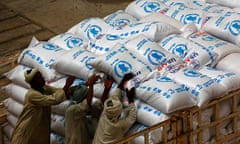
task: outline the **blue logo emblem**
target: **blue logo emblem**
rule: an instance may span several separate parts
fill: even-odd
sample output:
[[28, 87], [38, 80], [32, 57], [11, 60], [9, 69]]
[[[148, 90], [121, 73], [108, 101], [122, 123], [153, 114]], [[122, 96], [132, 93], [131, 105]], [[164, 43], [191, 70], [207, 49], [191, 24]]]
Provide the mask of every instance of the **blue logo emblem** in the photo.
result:
[[164, 76], [162, 77], [157, 78], [157, 81], [160, 82], [171, 82], [173, 80], [168, 77]]
[[184, 44], [179, 44], [175, 46], [175, 47], [172, 51], [172, 53], [182, 58], [185, 58], [186, 54], [187, 56], [188, 49], [186, 45]]
[[121, 38], [117, 35], [113, 35], [110, 34], [106, 35], [106, 39], [112, 41], [120, 39]]
[[187, 14], [184, 18], [183, 23], [185, 24], [192, 23], [190, 22], [197, 24], [199, 24], [201, 18], [200, 18], [199, 14]]
[[218, 69], [211, 67], [206, 67], [207, 70], [216, 71], [220, 71]]
[[144, 11], [147, 13], [158, 12], [159, 9], [160, 11], [160, 4], [157, 2], [148, 2], [144, 7]]
[[149, 53], [148, 58], [149, 62], [153, 65], [155, 65], [164, 64], [167, 60], [165, 54], [160, 51], [156, 50], [153, 50]]
[[92, 66], [88, 64], [89, 62], [90, 61], [96, 58], [94, 57], [90, 57], [86, 60], [85, 65], [89, 70], [92, 70], [94, 68]]
[[67, 47], [70, 48], [78, 47], [82, 45], [83, 45], [83, 40], [81, 38], [73, 37], [67, 41]]
[[121, 77], [120, 78], [124, 76], [124, 74], [130, 72], [132, 69], [132, 65], [129, 63], [125, 61], [120, 61], [115, 65], [114, 70], [114, 71], [117, 77]]
[[202, 74], [198, 72], [193, 70], [186, 70], [185, 72], [184, 70], [184, 75], [188, 76], [189, 77], [198, 77]]
[[235, 36], [239, 35], [240, 31], [240, 20], [235, 20], [233, 21], [232, 21], [231, 25], [229, 27], [229, 31]]
[[96, 25], [91, 25], [89, 29], [88, 30], [87, 35], [90, 41], [91, 39], [92, 41], [92, 39], [97, 37], [102, 31], [102, 28], [100, 26]]
[[60, 50], [61, 48], [56, 45], [55, 45], [51, 43], [47, 43], [49, 42], [45, 43], [44, 43], [42, 47], [47, 50]]
[[128, 19], [121, 19], [114, 21], [115, 22], [111, 25], [114, 27], [116, 26], [120, 26], [129, 25], [130, 24], [130, 20]]
[[212, 36], [207, 34], [208, 35], [203, 35], [202, 40], [207, 41], [215, 41], [216, 39], [216, 38]]

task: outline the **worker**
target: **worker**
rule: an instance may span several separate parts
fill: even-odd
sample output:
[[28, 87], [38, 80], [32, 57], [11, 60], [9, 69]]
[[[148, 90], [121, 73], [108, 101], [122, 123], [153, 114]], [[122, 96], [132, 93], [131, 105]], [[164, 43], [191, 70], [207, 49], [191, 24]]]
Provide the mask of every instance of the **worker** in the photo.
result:
[[51, 111], [51, 105], [55, 105], [60, 103], [66, 99], [66, 94], [67, 90], [73, 82], [74, 78], [73, 77], [69, 77], [66, 82], [64, 88], [57, 88], [45, 85], [45, 80], [40, 72], [37, 68], [33, 68], [24, 72], [25, 81], [29, 83], [31, 87], [26, 94], [24, 102], [24, 106], [22, 111], [19, 117], [11, 138], [11, 143], [14, 144], [50, 144], [50, 133]]
[[[132, 87], [130, 90], [126, 89], [126, 93], [128, 100], [129, 104], [127, 108], [123, 108], [122, 104], [120, 100], [122, 96], [122, 90], [124, 89], [124, 85], [126, 82], [134, 77], [134, 75], [130, 73], [126, 74], [125, 74], [119, 85], [104, 103], [104, 109], [101, 115], [96, 132], [94, 137], [93, 144], [110, 144], [114, 142], [123, 138], [126, 133], [136, 120], [137, 114], [137, 110], [134, 104], [135, 91], [135, 87]], [[124, 117], [120, 117], [123, 111], [126, 112]]]
[[102, 95], [99, 100], [98, 97], [95, 102], [92, 102], [92, 101], [94, 94], [94, 85], [96, 81], [101, 77], [97, 76], [99, 75], [93, 74], [83, 85], [74, 87], [73, 89], [72, 86], [69, 90], [70, 99], [72, 100], [71, 105], [67, 109], [65, 113], [65, 144], [91, 144], [99, 118], [103, 109], [103, 104], [106, 99], [111, 88], [113, 83], [113, 79], [108, 79], [104, 81], [104, 85], [105, 87]]

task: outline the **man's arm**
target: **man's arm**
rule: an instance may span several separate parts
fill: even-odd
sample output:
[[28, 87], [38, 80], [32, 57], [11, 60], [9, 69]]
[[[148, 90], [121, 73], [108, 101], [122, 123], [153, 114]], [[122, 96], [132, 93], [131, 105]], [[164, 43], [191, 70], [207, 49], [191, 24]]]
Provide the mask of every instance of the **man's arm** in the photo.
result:
[[124, 86], [124, 84], [135, 76], [133, 73], [128, 73], [126, 74], [125, 74], [123, 78], [119, 84], [118, 87], [119, 89], [123, 90]]
[[[40, 92], [33, 90], [29, 90], [29, 91], [26, 96], [27, 97], [29, 98], [29, 102], [30, 102], [35, 105], [42, 106], [49, 106], [58, 104], [65, 100], [66, 97], [64, 92], [63, 89], [59, 88], [54, 88], [55, 92], [54, 92], [51, 94], [41, 94]], [[50, 87], [49, 89], [51, 89]]]
[[68, 100], [69, 99], [70, 99], [68, 94], [67, 93], [67, 92], [69, 88], [72, 84], [74, 82], [75, 78], [74, 76], [69, 76], [66, 81], [65, 85], [64, 85], [63, 89]]
[[93, 95], [94, 89], [94, 85], [96, 81], [101, 77], [95, 74], [94, 74], [90, 77], [89, 78], [84, 85], [87, 86], [89, 86], [89, 91], [88, 89], [87, 97], [86, 97], [88, 105], [91, 106]]
[[128, 98], [129, 104], [128, 108], [125, 109], [127, 114], [125, 118], [119, 121], [119, 126], [120, 124], [124, 133], [128, 131], [128, 130], [133, 124], [136, 120], [137, 116], [137, 110], [134, 103], [134, 99], [136, 94], [135, 90], [136, 91], [135, 87], [131, 88], [130, 90], [126, 89], [126, 94]]
[[101, 101], [103, 105], [108, 96], [109, 92], [111, 89], [113, 83], [113, 79], [107, 79], [104, 83], [105, 89], [104, 87], [104, 91], [101, 97]]

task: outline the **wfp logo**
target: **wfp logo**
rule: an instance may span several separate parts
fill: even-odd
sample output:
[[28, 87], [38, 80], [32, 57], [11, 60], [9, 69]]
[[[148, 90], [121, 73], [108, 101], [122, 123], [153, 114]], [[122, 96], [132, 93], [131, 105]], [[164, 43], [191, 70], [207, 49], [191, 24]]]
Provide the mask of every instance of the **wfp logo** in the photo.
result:
[[76, 38], [72, 37], [71, 39], [68, 39], [67, 43], [67, 47], [70, 48], [78, 47], [82, 45], [83, 45], [83, 40], [80, 38], [78, 38], [74, 37]]
[[164, 76], [162, 77], [157, 78], [157, 81], [160, 82], [171, 82], [173, 80], [168, 77]]
[[215, 41], [216, 39], [216, 38], [212, 36], [207, 34], [208, 35], [203, 35], [202, 40], [207, 41]]
[[115, 72], [116, 76], [121, 78], [125, 75], [123, 74], [130, 72], [132, 69], [132, 65], [129, 63], [125, 61], [120, 61], [115, 65], [114, 70], [114, 74]]
[[221, 71], [217, 69], [212, 67], [206, 67], [207, 70], [216, 71]]
[[201, 18], [200, 18], [199, 14], [187, 14], [184, 18], [183, 23], [185, 24], [192, 23], [190, 22], [197, 24], [199, 24]]
[[96, 25], [91, 25], [87, 33], [88, 39], [91, 40], [94, 38], [95, 38], [102, 32], [102, 28], [100, 26]]
[[230, 27], [229, 25], [229, 30], [232, 34], [232, 35], [236, 36], [239, 35], [240, 31], [240, 20], [234, 20], [233, 22], [232, 20]]
[[42, 47], [47, 50], [52, 50], [50, 51], [55, 50], [56, 51], [62, 49], [56, 45], [52, 44], [47, 42], [48, 43], [44, 43]]
[[158, 12], [159, 9], [160, 11], [160, 4], [157, 2], [148, 2], [144, 7], [144, 11], [147, 13]]
[[174, 49], [173, 48], [172, 53], [181, 57], [181, 58], [185, 58], [186, 54], [187, 56], [188, 49], [186, 45], [184, 44], [179, 44], [177, 45], [176, 45]]
[[167, 59], [166, 58], [165, 54], [157, 50], [153, 50], [149, 53], [148, 57], [148, 61], [153, 65], [157, 65], [165, 63]]
[[112, 35], [108, 34], [107, 36], [106, 34], [106, 39], [112, 41], [120, 39], [121, 38], [117, 35]]
[[93, 68], [92, 66], [88, 64], [91, 60], [95, 59], [95, 57], [90, 57], [86, 60], [85, 64], [86, 68], [90, 70], [94, 69]]
[[120, 20], [116, 20], [112, 25], [113, 27], [118, 26], [122, 26], [129, 25], [130, 24], [130, 20], [128, 19], [118, 19]]
[[199, 72], [192, 70], [186, 70], [185, 72], [184, 70], [184, 75], [185, 75], [189, 77], [199, 77], [201, 74]]

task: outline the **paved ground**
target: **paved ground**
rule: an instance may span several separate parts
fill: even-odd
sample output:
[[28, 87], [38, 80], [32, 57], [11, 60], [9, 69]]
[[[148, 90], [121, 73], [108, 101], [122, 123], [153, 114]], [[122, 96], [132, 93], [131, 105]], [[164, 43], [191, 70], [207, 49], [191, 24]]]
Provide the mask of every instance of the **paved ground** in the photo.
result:
[[[68, 0], [1, 0], [0, 3], [0, 87], [9, 82], [6, 79], [2, 74], [10, 70], [14, 65], [13, 61], [17, 56], [15, 55], [25, 49], [33, 36], [36, 36], [38, 40], [47, 40], [53, 36], [64, 32], [74, 25], [86, 18], [93, 17], [101, 17], [101, 18], [118, 10], [123, 9], [133, 0]], [[0, 102], [6, 97], [0, 89]]]

